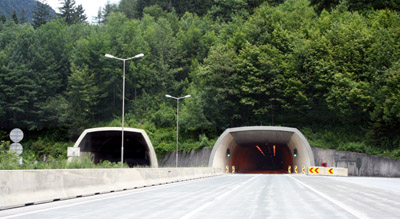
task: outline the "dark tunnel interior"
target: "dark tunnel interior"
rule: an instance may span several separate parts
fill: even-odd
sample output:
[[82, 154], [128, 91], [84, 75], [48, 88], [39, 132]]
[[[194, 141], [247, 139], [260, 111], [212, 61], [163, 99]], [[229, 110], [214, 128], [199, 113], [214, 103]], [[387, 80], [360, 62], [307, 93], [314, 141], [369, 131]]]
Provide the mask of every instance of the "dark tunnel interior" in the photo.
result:
[[[94, 162], [97, 163], [107, 160], [111, 162], [121, 162], [121, 131], [104, 131], [100, 132], [87, 133], [84, 143], [81, 147], [81, 151], [90, 153], [93, 157]], [[128, 132], [124, 132], [124, 163], [127, 163], [130, 167], [137, 166], [150, 166], [150, 158], [149, 149], [144, 138], [140, 133]]]
[[263, 143], [253, 143], [238, 145], [234, 148], [233, 153], [231, 157], [227, 157], [229, 163], [235, 167], [238, 173], [287, 173], [288, 165], [293, 166], [293, 159], [290, 151], [288, 146], [284, 144]]

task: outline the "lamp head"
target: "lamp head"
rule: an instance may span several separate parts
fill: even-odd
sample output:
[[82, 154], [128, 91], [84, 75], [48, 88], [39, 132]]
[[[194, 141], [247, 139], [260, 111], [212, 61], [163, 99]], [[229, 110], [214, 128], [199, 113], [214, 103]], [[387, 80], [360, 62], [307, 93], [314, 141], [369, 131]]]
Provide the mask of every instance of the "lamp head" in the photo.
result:
[[136, 58], [140, 58], [144, 56], [144, 54], [143, 53], [139, 53], [141, 54], [137, 54], [137, 55], [133, 57]]

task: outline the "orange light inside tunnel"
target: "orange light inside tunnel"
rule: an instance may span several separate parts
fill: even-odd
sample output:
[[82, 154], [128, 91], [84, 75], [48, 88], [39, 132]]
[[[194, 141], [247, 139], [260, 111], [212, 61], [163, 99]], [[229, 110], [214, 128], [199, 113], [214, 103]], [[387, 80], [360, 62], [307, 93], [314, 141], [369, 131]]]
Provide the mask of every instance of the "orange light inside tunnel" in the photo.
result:
[[273, 155], [275, 158], [276, 154], [276, 145], [273, 145]]
[[257, 148], [261, 153], [265, 158], [265, 154], [264, 153], [258, 145], [256, 145]]

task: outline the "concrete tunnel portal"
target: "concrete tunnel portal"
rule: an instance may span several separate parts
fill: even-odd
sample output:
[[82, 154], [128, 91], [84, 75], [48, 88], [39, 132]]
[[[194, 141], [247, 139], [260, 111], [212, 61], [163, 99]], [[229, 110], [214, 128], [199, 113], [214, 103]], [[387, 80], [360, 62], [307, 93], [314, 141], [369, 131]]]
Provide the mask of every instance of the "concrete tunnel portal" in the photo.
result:
[[289, 166], [298, 166], [298, 171], [301, 171], [302, 166], [315, 166], [314, 157], [310, 145], [300, 131], [294, 128], [265, 126], [254, 126], [252, 127], [228, 128], [219, 138], [215, 144], [209, 160], [209, 167], [222, 168], [235, 166], [235, 171], [239, 173], [286, 173]]
[[[81, 135], [75, 143], [74, 148], [79, 148], [81, 158], [90, 154], [95, 164], [104, 161], [117, 162], [121, 162], [121, 151], [122, 129], [121, 127], [104, 127], [98, 128], [86, 129]], [[125, 128], [124, 131], [124, 163], [127, 163], [130, 167], [141, 166], [158, 167], [157, 157], [151, 142], [145, 131], [141, 129]]]

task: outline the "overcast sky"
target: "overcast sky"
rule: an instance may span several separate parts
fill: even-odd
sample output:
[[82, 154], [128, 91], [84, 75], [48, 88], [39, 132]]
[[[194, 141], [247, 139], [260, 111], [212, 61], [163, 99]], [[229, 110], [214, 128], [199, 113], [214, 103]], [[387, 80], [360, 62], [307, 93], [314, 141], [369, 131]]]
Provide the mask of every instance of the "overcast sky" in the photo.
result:
[[[87, 21], [92, 23], [93, 17], [96, 17], [100, 6], [103, 9], [107, 2], [110, 2], [111, 4], [118, 3], [121, 1], [119, 0], [75, 0], [76, 4], [76, 6], [81, 4], [83, 7], [88, 18]], [[57, 13], [60, 12], [58, 8], [62, 6], [62, 0], [47, 0], [47, 2]]]

